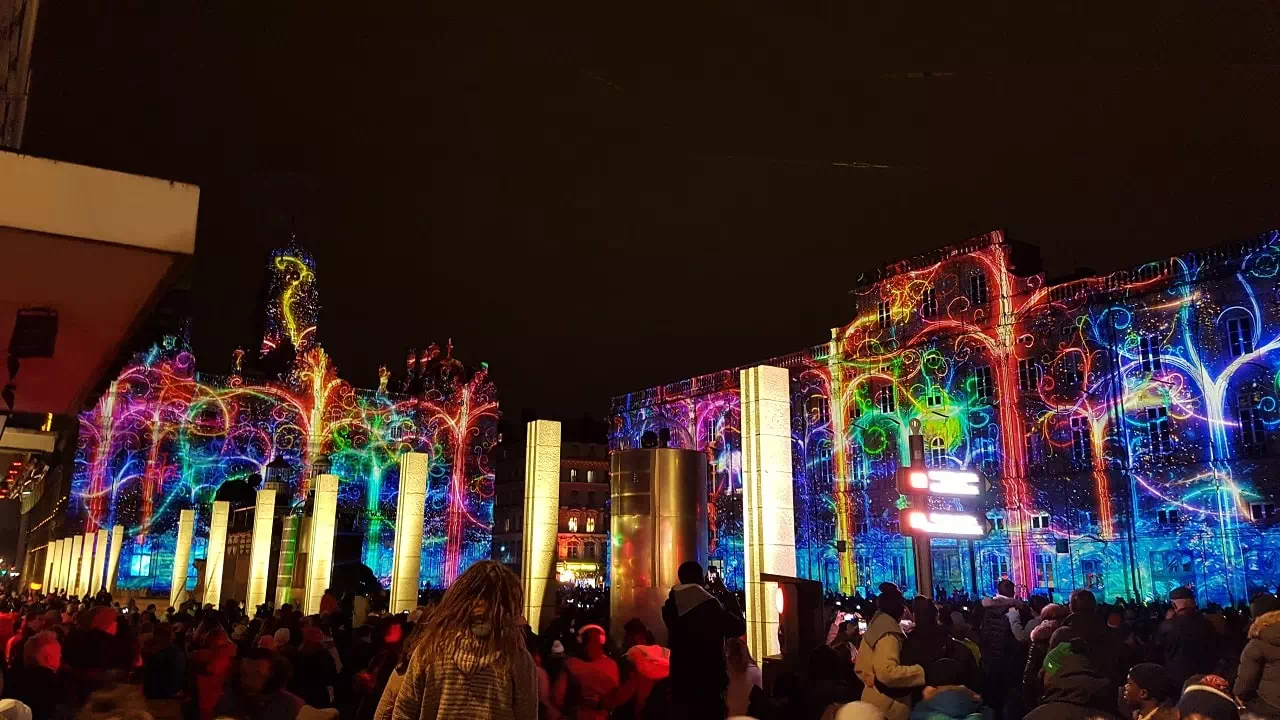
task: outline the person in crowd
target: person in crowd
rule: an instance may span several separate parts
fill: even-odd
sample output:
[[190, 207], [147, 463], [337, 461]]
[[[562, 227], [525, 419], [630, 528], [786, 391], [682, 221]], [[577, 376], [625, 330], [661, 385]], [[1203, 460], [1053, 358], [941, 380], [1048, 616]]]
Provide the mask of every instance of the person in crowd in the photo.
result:
[[24, 661], [24, 648], [27, 642], [45, 627], [45, 619], [43, 613], [33, 609], [24, 616], [21, 627], [7, 641], [5, 653], [5, 665], [11, 671], [21, 669]]
[[861, 699], [876, 706], [891, 720], [904, 720], [909, 714], [912, 691], [925, 685], [924, 668], [920, 665], [905, 665], [900, 663], [901, 648], [905, 638], [900, 622], [906, 611], [905, 600], [899, 592], [884, 592], [878, 599], [879, 610], [872, 618], [862, 637], [854, 672], [864, 685]]
[[668, 630], [668, 643], [671, 651], [670, 670], [671, 691], [675, 701], [690, 718], [719, 717], [725, 713], [723, 695], [729, 681], [723, 649], [725, 639], [744, 636], [747, 627], [731, 595], [722, 596], [734, 607], [726, 607], [703, 587], [703, 569], [697, 562], [687, 561], [678, 568], [679, 584], [673, 587], [661, 613]]
[[1248, 640], [1240, 656], [1233, 692], [1253, 713], [1267, 717], [1280, 717], [1280, 600], [1269, 593], [1262, 593], [1255, 597], [1251, 605], [1251, 614], [1254, 619], [1248, 630]]
[[285, 689], [289, 675], [287, 663], [277, 652], [256, 647], [239, 659], [226, 692], [219, 696], [212, 710], [213, 715], [220, 718], [226, 717], [241, 720], [295, 720], [304, 705], [303, 700]]
[[1177, 713], [1185, 720], [1240, 720], [1240, 709], [1235, 698], [1230, 694], [1228, 682], [1218, 675], [1201, 675], [1197, 674], [1190, 677], [1177, 704]]
[[857, 652], [857, 646], [860, 640], [860, 635], [857, 629], [856, 621], [846, 620], [840, 623], [835, 635], [827, 643], [840, 654], [848, 657], [851, 664], [856, 662]]
[[812, 649], [807, 662], [807, 685], [804, 698], [805, 716], [815, 718], [819, 718], [836, 708], [857, 700], [862, 694], [863, 689], [851, 671], [849, 660], [827, 645], [818, 645]]
[[918, 594], [913, 600], [911, 606], [916, 622], [914, 629], [909, 633], [902, 647], [901, 663], [908, 665], [920, 665], [927, 669], [930, 663], [943, 658], [954, 660], [960, 668], [960, 678], [958, 682], [976, 692], [980, 687], [981, 680], [979, 667], [972, 653], [964, 646], [955, 640], [938, 622], [938, 610], [932, 599]]
[[1018, 635], [1020, 642], [1029, 643], [1031, 634], [1034, 630], [1043, 620], [1043, 609], [1049, 605], [1049, 599], [1043, 595], [1033, 595], [1028, 600], [1027, 604], [1031, 612], [1031, 617], [1023, 626], [1022, 633]]
[[1149, 660], [1163, 664], [1169, 672], [1173, 683], [1180, 686], [1192, 675], [1211, 673], [1215, 668], [1219, 658], [1220, 637], [1212, 625], [1197, 608], [1194, 594], [1188, 587], [1177, 587], [1169, 595], [1173, 608], [1173, 614], [1162, 623], [1149, 644]]
[[956, 610], [946, 611], [945, 609], [939, 615], [940, 623], [953, 639], [965, 646], [971, 653], [977, 663], [981, 666], [981, 652], [977, 636], [969, 626], [962, 611]]
[[142, 648], [143, 665], [142, 674], [143, 694], [148, 700], [165, 700], [174, 698], [180, 694], [184, 688], [185, 666], [185, 654], [174, 642], [172, 627], [166, 623], [154, 628]]
[[324, 634], [319, 628], [311, 626], [301, 629], [302, 641], [300, 647], [290, 657], [291, 675], [287, 686], [290, 692], [302, 698], [306, 705], [317, 708], [332, 707], [333, 689], [337, 681], [337, 671], [330, 653], [324, 646]]
[[1041, 606], [1038, 621], [1030, 632], [1028, 653], [1023, 675], [1023, 699], [1025, 707], [1031, 708], [1038, 704], [1044, 689], [1041, 673], [1044, 659], [1050, 648], [1050, 641], [1054, 632], [1059, 628], [1069, 613], [1068, 607], [1052, 603]]
[[34, 720], [47, 720], [52, 717], [55, 710], [65, 699], [63, 684], [58, 672], [61, 665], [62, 649], [55, 634], [48, 631], [42, 631], [30, 637], [22, 648], [23, 661], [20, 666], [10, 671], [5, 677], [3, 697], [17, 700], [29, 707]]
[[1065, 641], [1054, 647], [1046, 658], [1043, 701], [1024, 716], [1024, 720], [1078, 720], [1115, 719], [1114, 713], [1104, 708], [1114, 708], [1117, 698], [1109, 679], [1095, 667], [1089, 656], [1082, 651], [1085, 640]]
[[[374, 687], [371, 696], [375, 705], [372, 716], [373, 720], [390, 720], [401, 688], [411, 660], [417, 647], [425, 635], [428, 623], [423, 621], [417, 623], [399, 648], [399, 652], [391, 663], [384, 663], [375, 673]], [[361, 712], [359, 717], [364, 718], [365, 714]]]
[[920, 701], [913, 706], [910, 716], [911, 720], [994, 720], [994, 712], [990, 707], [983, 705], [982, 697], [963, 682], [964, 669], [958, 660], [947, 657], [939, 657], [926, 666], [926, 684]]
[[215, 707], [232, 672], [237, 649], [217, 619], [211, 618], [193, 633], [187, 658], [193, 670], [198, 720], [212, 720]]
[[1025, 662], [1025, 651], [1016, 634], [1023, 632], [1020, 614], [1021, 602], [1015, 597], [1016, 591], [1013, 583], [1006, 579], [999, 582], [995, 596], [982, 599], [982, 622], [980, 628], [981, 667], [983, 678], [982, 686], [988, 702], [1003, 718], [1007, 702], [1020, 697], [1018, 685]]
[[392, 720], [523, 720], [537, 717], [537, 677], [533, 660], [525, 648], [523, 631], [517, 622], [522, 604], [520, 580], [507, 568], [494, 561], [481, 561], [472, 565], [455, 580], [426, 620], [425, 636], [417, 647], [395, 699]]
[[1123, 661], [1125, 654], [1120, 641], [1120, 635], [1107, 624], [1106, 618], [1098, 609], [1096, 598], [1092, 592], [1086, 589], [1077, 589], [1070, 595], [1069, 604], [1070, 613], [1050, 638], [1049, 645], [1051, 651], [1063, 643], [1081, 640], [1083, 652], [1087, 653], [1093, 670], [1109, 681], [1108, 697], [1114, 699], [1125, 681], [1126, 666]]
[[585, 625], [579, 631], [580, 657], [569, 657], [565, 664], [565, 671], [558, 677], [552, 696], [565, 717], [575, 720], [607, 720], [609, 712], [609, 700], [619, 688], [620, 682], [618, 664], [605, 654], [605, 632], [599, 625]]
[[[662, 703], [649, 703], [658, 686], [669, 678], [670, 666], [670, 650], [652, 643], [632, 645], [626, 652], [624, 657], [628, 671], [621, 685], [609, 701], [609, 706], [614, 709], [610, 717], [616, 720], [630, 718], [637, 720], [646, 717], [646, 712], [652, 707]], [[729, 657], [730, 689], [733, 687], [733, 658]], [[645, 635], [647, 640], [652, 634], [646, 630]]]
[[76, 625], [62, 644], [62, 661], [60, 671], [66, 691], [64, 701], [74, 707], [80, 707], [93, 692], [125, 679], [133, 666], [132, 649], [125, 653], [117, 639], [118, 625], [113, 608], [100, 606], [85, 610], [76, 620]]
[[1140, 663], [1130, 668], [1125, 685], [1122, 689], [1122, 703], [1132, 712], [1132, 720], [1178, 720], [1177, 712], [1167, 704], [1172, 686], [1169, 680], [1169, 675], [1162, 666], [1152, 663]]

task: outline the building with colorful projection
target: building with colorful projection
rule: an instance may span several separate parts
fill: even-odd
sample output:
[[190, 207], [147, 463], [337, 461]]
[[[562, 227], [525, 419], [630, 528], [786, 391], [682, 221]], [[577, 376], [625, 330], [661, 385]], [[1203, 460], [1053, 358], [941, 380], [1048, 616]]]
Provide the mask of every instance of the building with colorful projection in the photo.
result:
[[340, 378], [317, 336], [319, 308], [315, 263], [306, 252], [294, 244], [271, 255], [270, 291], [260, 355], [254, 359], [237, 350], [228, 374], [201, 372], [184, 338], [172, 337], [142, 353], [124, 368], [94, 408], [81, 415], [70, 512], [82, 522], [86, 537], [102, 528], [124, 527], [115, 588], [169, 591], [181, 510], [195, 510], [188, 560], [188, 589], [197, 586], [197, 565], [207, 555], [211, 504], [223, 484], [236, 480], [252, 490], [266, 480], [284, 489], [283, 512], [300, 514], [317, 476], [332, 474], [339, 478], [334, 563], [364, 562], [386, 586], [392, 573], [401, 456], [408, 451], [428, 456], [420, 574], [421, 586], [445, 586], [472, 562], [490, 556], [493, 480], [488, 453], [497, 440], [498, 402], [485, 366], [471, 371], [452, 357], [452, 345], [410, 354], [405, 376], [396, 382], [384, 367], [375, 389], [359, 389]]
[[[899, 534], [895, 474], [907, 455], [907, 427], [920, 420], [928, 466], [979, 469], [993, 482], [986, 536], [976, 540], [933, 540], [933, 585], [987, 594], [1006, 576], [1027, 592], [1062, 595], [1083, 586], [1109, 597], [1161, 597], [1178, 584], [1195, 587], [1202, 600], [1235, 601], [1280, 582], [1280, 521], [1273, 496], [1280, 486], [1280, 275], [1280, 231], [1229, 246], [1168, 258], [1108, 275], [1047, 283], [1033, 248], [1010, 242], [998, 231], [887, 266], [856, 286], [853, 319], [822, 344], [766, 362], [790, 371], [797, 573], [844, 593], [869, 590], [885, 580], [915, 587], [910, 541]], [[741, 424], [737, 370], [728, 370], [614, 398], [611, 448], [638, 448], [645, 432], [668, 432], [671, 446], [705, 451], [710, 467], [710, 555], [732, 587], [742, 582]]]

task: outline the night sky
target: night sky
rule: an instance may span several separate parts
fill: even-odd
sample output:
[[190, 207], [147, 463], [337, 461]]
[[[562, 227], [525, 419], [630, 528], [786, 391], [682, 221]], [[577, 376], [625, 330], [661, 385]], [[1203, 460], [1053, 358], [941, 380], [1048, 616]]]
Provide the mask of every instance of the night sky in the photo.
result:
[[318, 260], [322, 341], [348, 380], [373, 387], [380, 362], [398, 371], [407, 349], [452, 337], [464, 362], [489, 361], [509, 418], [524, 406], [559, 414], [605, 413], [609, 396], [822, 343], [850, 314], [849, 291], [859, 274], [892, 260], [998, 228], [1041, 248], [1051, 276], [1085, 265], [1103, 271], [1280, 227], [1280, 77], [1277, 4], [1225, 10], [1213, 3], [1151, 3], [1122, 17], [1111, 4], [1031, 18], [954, 2], [908, 17], [896, 2], [517, 3], [329, 2], [270, 0], [60, 0], [42, 3], [25, 150], [34, 154], [197, 183], [203, 189], [196, 257], [190, 273], [194, 344], [201, 368], [223, 372], [237, 343], [254, 348], [262, 265], [293, 226]]

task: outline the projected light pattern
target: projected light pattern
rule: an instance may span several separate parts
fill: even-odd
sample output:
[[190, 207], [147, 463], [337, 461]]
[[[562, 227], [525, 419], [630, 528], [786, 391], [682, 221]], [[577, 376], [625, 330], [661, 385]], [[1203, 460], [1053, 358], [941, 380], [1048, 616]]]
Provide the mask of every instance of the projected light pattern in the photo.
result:
[[385, 376], [376, 391], [356, 389], [340, 378], [328, 355], [314, 340], [317, 311], [314, 268], [309, 257], [295, 247], [272, 256], [275, 296], [269, 308], [264, 350], [269, 357], [283, 338], [295, 347], [280, 378], [269, 382], [243, 374], [238, 353], [232, 374], [196, 374], [195, 360], [183, 341], [170, 336], [128, 364], [95, 408], [82, 414], [71, 511], [83, 517], [86, 532], [122, 523], [128, 540], [121, 552], [117, 587], [168, 590], [179, 510], [191, 508], [198, 510], [193, 559], [204, 557], [211, 501], [224, 482], [267, 476], [269, 463], [279, 457], [296, 470], [288, 486], [295, 511], [300, 508], [313, 477], [326, 472], [339, 476], [338, 516], [352, 518], [341, 531], [360, 534], [361, 559], [386, 583], [390, 577], [400, 454], [410, 450], [429, 454], [430, 466], [422, 564], [422, 583], [443, 586], [474, 561], [489, 555], [494, 480], [487, 453], [496, 442], [498, 413], [495, 389], [485, 369], [471, 372], [434, 345], [411, 364], [401, 392], [388, 392]]
[[[855, 289], [857, 315], [832, 333], [831, 342], [769, 362], [790, 370], [798, 571], [834, 590], [865, 592], [884, 580], [914, 586], [910, 543], [900, 535], [895, 473], [907, 454], [907, 427], [920, 420], [929, 467], [979, 469], [992, 480], [991, 533], [977, 540], [934, 540], [933, 573], [937, 586], [989, 593], [1000, 578], [1010, 577], [1027, 592], [1061, 593], [1084, 586], [1106, 595], [1157, 597], [1182, 584], [1195, 587], [1203, 600], [1245, 600], [1254, 589], [1280, 583], [1280, 530], [1273, 529], [1277, 427], [1280, 423], [1280, 235], [1274, 232], [1237, 246], [1190, 254], [1108, 275], [1048, 286], [1041, 275], [1015, 273], [1034, 258], [996, 232], [887, 267]], [[635, 393], [614, 400], [613, 447], [635, 447], [644, 431], [666, 428], [678, 447], [715, 449], [696, 429], [696, 409], [711, 396], [722, 405], [736, 404], [736, 372], [726, 372]], [[730, 542], [728, 527], [715, 533], [720, 544]]]

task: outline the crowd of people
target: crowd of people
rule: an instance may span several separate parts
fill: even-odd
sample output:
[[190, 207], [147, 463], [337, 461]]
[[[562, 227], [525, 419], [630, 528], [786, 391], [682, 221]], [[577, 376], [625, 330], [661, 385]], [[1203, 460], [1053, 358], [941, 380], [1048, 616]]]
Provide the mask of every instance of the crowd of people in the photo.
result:
[[470, 566], [449, 589], [409, 614], [373, 610], [364, 598], [326, 594], [318, 614], [307, 616], [290, 605], [257, 607], [251, 617], [232, 601], [217, 609], [188, 602], [162, 612], [101, 594], [92, 598], [11, 594], [0, 597], [0, 649], [3, 653], [0, 719], [255, 720], [341, 718], [345, 720], [680, 720], [738, 718], [765, 720], [1222, 720], [1280, 716], [1280, 599], [1263, 591], [1248, 606], [1198, 608], [1189, 588], [1176, 588], [1167, 602], [1103, 604], [1089, 590], [1076, 590], [1064, 606], [1036, 596], [1021, 600], [1006, 580], [990, 598], [905, 596], [894, 584], [882, 584], [874, 597], [828, 602], [830, 625], [825, 642], [771, 669], [768, 681], [745, 643], [746, 625], [737, 597], [705, 578], [699, 565], [685, 562], [662, 610], [664, 645], [640, 619], [627, 620], [619, 638], [609, 637], [599, 602], [567, 601], [540, 634], [524, 621], [521, 583], [505, 566], [487, 561]]

